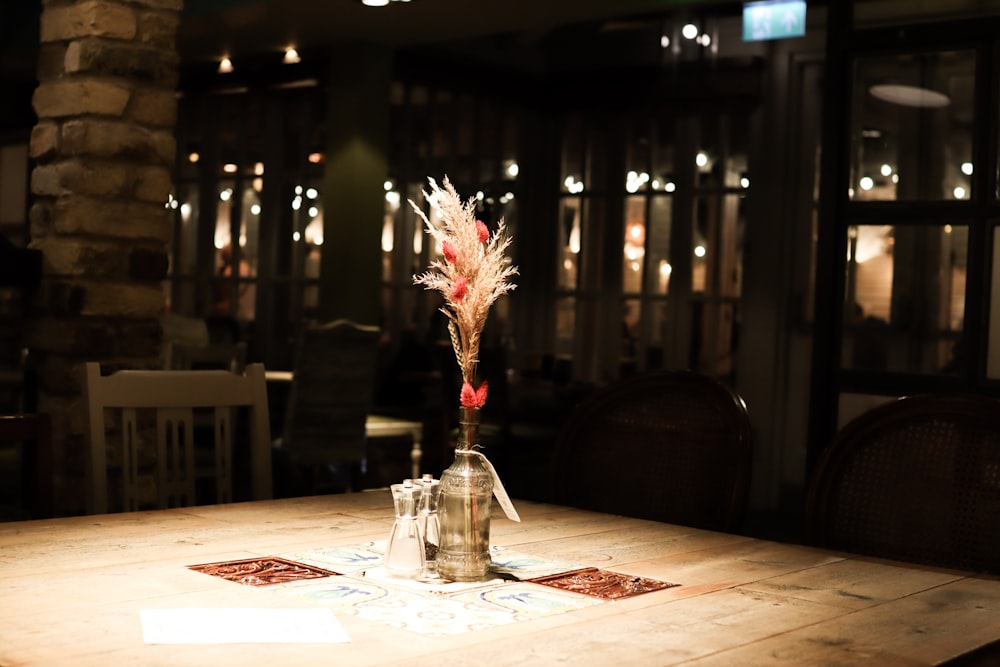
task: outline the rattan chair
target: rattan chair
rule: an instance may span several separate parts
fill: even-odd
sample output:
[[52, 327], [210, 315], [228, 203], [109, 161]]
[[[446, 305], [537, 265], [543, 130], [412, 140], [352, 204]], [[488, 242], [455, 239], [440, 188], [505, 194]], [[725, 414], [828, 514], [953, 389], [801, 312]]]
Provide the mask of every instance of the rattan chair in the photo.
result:
[[894, 400], [866, 411], [843, 427], [824, 451], [810, 483], [806, 511], [805, 539], [810, 544], [884, 558], [1000, 574], [1000, 401], [977, 395], [921, 395]]
[[555, 447], [552, 475], [555, 502], [592, 510], [732, 532], [740, 527], [746, 510], [751, 466], [751, 427], [746, 406], [741, 397], [717, 380], [691, 371], [656, 371], [632, 376], [598, 389], [575, 408]]

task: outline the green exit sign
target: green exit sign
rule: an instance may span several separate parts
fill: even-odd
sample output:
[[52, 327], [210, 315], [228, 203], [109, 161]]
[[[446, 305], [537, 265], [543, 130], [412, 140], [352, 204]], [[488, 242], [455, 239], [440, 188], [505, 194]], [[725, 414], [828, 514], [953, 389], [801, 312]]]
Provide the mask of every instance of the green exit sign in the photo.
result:
[[748, 2], [743, 4], [743, 41], [760, 41], [803, 36], [805, 32], [806, 0], [762, 0], [757, 2]]

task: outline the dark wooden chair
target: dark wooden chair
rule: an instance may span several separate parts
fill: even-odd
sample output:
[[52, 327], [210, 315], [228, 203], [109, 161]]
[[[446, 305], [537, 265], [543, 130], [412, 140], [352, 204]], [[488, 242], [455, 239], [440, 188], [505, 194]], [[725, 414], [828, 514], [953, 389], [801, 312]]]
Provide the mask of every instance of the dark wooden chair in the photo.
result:
[[807, 499], [805, 539], [810, 544], [862, 554], [924, 564], [1000, 574], [1000, 401], [977, 395], [920, 395], [894, 400], [866, 411], [841, 428], [823, 453], [812, 478]]
[[306, 487], [299, 490], [311, 493], [357, 490], [361, 482], [361, 467], [366, 455], [366, 419], [373, 406], [377, 375], [380, 331], [378, 327], [362, 325], [345, 319], [304, 328], [296, 353], [292, 383], [289, 391], [283, 433], [277, 454], [283, 457], [282, 463], [299, 479], [289, 482]]
[[26, 518], [47, 518], [53, 516], [53, 466], [51, 417], [45, 413], [19, 413], [21, 414], [0, 415], [0, 443], [15, 445], [18, 450], [20, 485], [20, 511], [24, 513]]
[[751, 427], [745, 402], [734, 391], [712, 378], [689, 371], [659, 371], [635, 375], [600, 388], [575, 408], [555, 447], [552, 464], [554, 501], [572, 506], [623, 515], [733, 532], [740, 527], [746, 510], [751, 468]]

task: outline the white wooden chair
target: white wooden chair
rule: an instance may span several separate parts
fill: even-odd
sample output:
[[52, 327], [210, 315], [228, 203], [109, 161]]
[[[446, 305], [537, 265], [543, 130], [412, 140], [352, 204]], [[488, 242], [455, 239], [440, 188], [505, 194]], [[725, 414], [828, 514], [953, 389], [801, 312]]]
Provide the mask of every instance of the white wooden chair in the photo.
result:
[[[155, 412], [155, 471], [157, 507], [188, 506], [196, 503], [196, 477], [206, 472], [214, 479], [216, 503], [233, 502], [233, 446], [237, 408], [248, 407], [249, 422], [251, 494], [254, 500], [272, 498], [270, 423], [264, 367], [260, 363], [248, 364], [243, 375], [221, 370], [122, 370], [102, 377], [99, 363], [90, 362], [85, 365], [84, 391], [88, 420], [87, 428], [90, 468], [87, 509], [91, 514], [108, 512], [108, 433], [105, 418], [107, 408], [119, 415], [121, 442], [123, 510], [133, 511], [139, 508], [140, 486], [140, 452], [143, 435], [153, 429], [143, 430], [136, 410]], [[215, 413], [212, 420], [213, 460], [207, 472], [196, 467], [194, 418], [196, 410]]]

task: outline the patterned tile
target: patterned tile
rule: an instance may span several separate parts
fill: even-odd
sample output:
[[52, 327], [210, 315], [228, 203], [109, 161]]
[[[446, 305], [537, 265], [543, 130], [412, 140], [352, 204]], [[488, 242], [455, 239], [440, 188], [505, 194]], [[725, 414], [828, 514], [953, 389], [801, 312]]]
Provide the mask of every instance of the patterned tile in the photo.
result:
[[465, 592], [452, 596], [452, 599], [465, 600], [508, 611], [514, 615], [515, 620], [524, 620], [562, 613], [600, 604], [604, 601], [591, 596], [560, 590], [553, 587], [522, 582], [517, 582], [499, 586], [495, 586], [482, 590]]
[[592, 596], [607, 600], [619, 599], [668, 588], [680, 585], [671, 583], [594, 568], [587, 568], [574, 571], [532, 579], [531, 582]]
[[378, 581], [350, 575], [316, 582], [303, 582], [280, 587], [280, 592], [301, 597], [333, 608], [335, 613], [353, 616], [421, 634], [435, 636], [455, 635], [499, 625], [509, 624], [520, 620], [510, 609], [484, 604], [475, 599], [464, 599], [443, 595], [423, 594], [400, 588], [385, 581]]
[[381, 566], [384, 558], [384, 543], [370, 542], [364, 544], [336, 547], [318, 548], [281, 554], [280, 556], [288, 560], [334, 571], [342, 574], [346, 574]]
[[189, 569], [250, 586], [265, 586], [286, 583], [299, 580], [332, 576], [338, 573], [317, 567], [277, 557], [263, 557], [188, 566]]
[[575, 563], [536, 556], [519, 551], [496, 546], [491, 546], [491, 571], [503, 575], [508, 575], [512, 578], [522, 581], [582, 569], [582, 565]]

